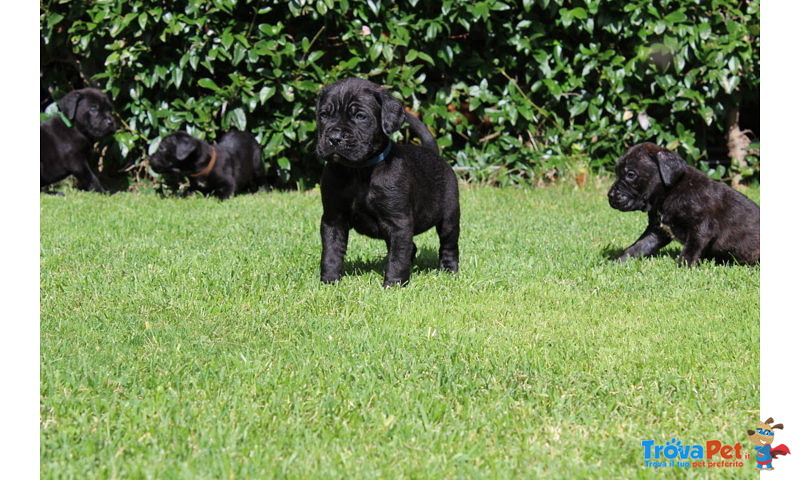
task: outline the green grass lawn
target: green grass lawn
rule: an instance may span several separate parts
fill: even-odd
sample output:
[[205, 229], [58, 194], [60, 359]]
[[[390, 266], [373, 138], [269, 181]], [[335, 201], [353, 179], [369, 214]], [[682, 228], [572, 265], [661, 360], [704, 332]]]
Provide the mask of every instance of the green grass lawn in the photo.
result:
[[[150, 193], [125, 193], [107, 196], [70, 191], [66, 198], [41, 196], [41, 470], [43, 478], [536, 478], [623, 478], [655, 476], [643, 466], [641, 442], [651, 438], [661, 445], [674, 437], [686, 444], [715, 439], [749, 448], [745, 431], [755, 423], [759, 401], [759, 268], [705, 264], [693, 269], [676, 267], [677, 244], [670, 245], [661, 256], [617, 265], [607, 258], [632, 243], [646, 226], [646, 214], [613, 211], [606, 202], [605, 185], [578, 190], [563, 185], [539, 189], [462, 188], [461, 265], [457, 276], [435, 271], [438, 240], [432, 231], [416, 238], [420, 250], [408, 288], [382, 289], [385, 243], [352, 233], [344, 280], [334, 285], [319, 284], [319, 193], [263, 193], [222, 202], [211, 198], [162, 198]], [[661, 469], [658, 476], [718, 475], [720, 471]], [[723, 471], [729, 476], [756, 475], [752, 459], [745, 468]]]

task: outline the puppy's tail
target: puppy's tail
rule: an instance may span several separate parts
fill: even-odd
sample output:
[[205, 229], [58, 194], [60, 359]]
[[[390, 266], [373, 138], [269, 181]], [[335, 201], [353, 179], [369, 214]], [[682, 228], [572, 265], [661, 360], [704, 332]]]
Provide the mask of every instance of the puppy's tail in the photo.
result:
[[435, 139], [424, 123], [415, 116], [409, 112], [405, 111], [406, 120], [409, 124], [413, 133], [421, 140], [423, 147], [429, 149], [438, 155], [439, 153], [438, 145]]

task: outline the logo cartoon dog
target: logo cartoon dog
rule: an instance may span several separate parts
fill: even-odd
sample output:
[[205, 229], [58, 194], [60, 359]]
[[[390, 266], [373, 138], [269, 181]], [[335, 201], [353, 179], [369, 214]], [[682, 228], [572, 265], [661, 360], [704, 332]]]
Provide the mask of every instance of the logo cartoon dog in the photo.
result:
[[759, 422], [755, 431], [751, 430], [747, 430], [749, 441], [754, 444], [757, 455], [756, 460], [758, 464], [756, 468], [760, 470], [773, 470], [772, 461], [779, 455], [785, 455], [791, 453], [786, 445], [782, 444], [775, 447], [770, 447], [774, 440], [774, 429], [784, 429], [783, 424], [779, 424], [771, 425], [773, 421], [772, 416], [764, 422]]

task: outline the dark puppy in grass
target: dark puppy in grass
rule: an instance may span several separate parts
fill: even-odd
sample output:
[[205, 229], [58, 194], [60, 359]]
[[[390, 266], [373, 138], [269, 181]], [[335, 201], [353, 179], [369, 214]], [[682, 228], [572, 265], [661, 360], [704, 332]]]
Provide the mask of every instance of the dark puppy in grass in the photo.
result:
[[[90, 169], [88, 161], [95, 141], [116, 131], [116, 124], [112, 113], [113, 109], [110, 100], [102, 91], [92, 88], [71, 91], [58, 102], [59, 114], [40, 125], [40, 190], [73, 174], [77, 179], [79, 189], [100, 192], [106, 192], [94, 172]], [[58, 193], [47, 191], [45, 193]]]
[[158, 149], [149, 159], [150, 167], [158, 173], [189, 177], [190, 185], [189, 191], [199, 191], [206, 194], [213, 194], [222, 199], [226, 199], [236, 194], [244, 192], [254, 192], [267, 185], [267, 177], [261, 157], [261, 149], [251, 133], [239, 131], [232, 131], [224, 134], [217, 143], [211, 145], [184, 132], [180, 131], [169, 135], [160, 142]]
[[[440, 242], [438, 268], [457, 273], [459, 257], [458, 243], [460, 215], [457, 180], [451, 167], [439, 156], [436, 141], [422, 122], [405, 111], [400, 101], [378, 85], [358, 78], [348, 78], [325, 87], [319, 95], [317, 105], [317, 154], [326, 161], [321, 180], [323, 211], [320, 230], [322, 242], [321, 281], [327, 283], [341, 279], [350, 228], [369, 237], [385, 240], [388, 252], [388, 261], [384, 278], [384, 286], [403, 285], [409, 281], [412, 261], [417, 251], [412, 237], [435, 226]], [[423, 146], [394, 144], [389, 137], [407, 121]]]
[[760, 209], [753, 201], [726, 185], [712, 180], [699, 170], [690, 166], [675, 153], [652, 143], [634, 145], [620, 158], [616, 167], [617, 179], [608, 193], [609, 204], [614, 208], [623, 211], [639, 210], [648, 212], [649, 220], [647, 228], [637, 241], [623, 252], [618, 260], [623, 262], [632, 257], [650, 256], [675, 239], [684, 245], [678, 261], [693, 266], [701, 259], [710, 259], [721, 263], [733, 261], [742, 264], [754, 264], [760, 261]]

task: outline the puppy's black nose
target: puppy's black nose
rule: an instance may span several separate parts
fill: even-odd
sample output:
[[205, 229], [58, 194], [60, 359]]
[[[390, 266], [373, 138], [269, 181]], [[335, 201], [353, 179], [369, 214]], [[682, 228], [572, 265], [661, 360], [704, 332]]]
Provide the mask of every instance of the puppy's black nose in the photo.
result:
[[620, 196], [618, 192], [614, 189], [609, 190], [609, 191], [607, 195], [609, 204], [614, 208], [618, 208], [617, 207], [620, 203]]
[[340, 131], [336, 130], [331, 132], [330, 132], [328, 136], [328, 140], [329, 144], [333, 146], [337, 146], [343, 140], [342, 135]]

